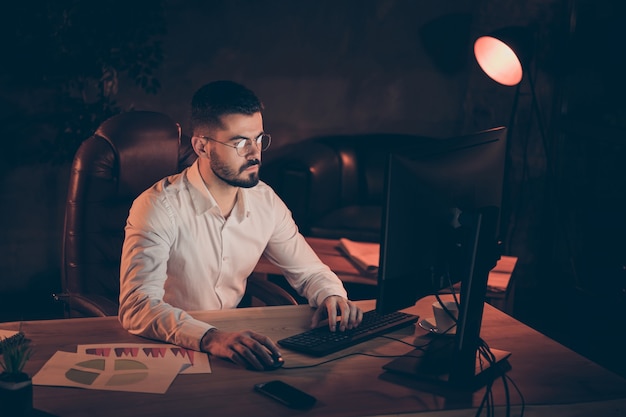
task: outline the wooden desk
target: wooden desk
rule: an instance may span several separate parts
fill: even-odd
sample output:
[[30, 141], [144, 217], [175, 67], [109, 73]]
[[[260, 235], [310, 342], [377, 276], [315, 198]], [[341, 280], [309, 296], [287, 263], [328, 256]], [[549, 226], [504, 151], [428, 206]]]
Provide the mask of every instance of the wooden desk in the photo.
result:
[[[147, 394], [40, 386], [34, 386], [34, 404], [36, 408], [62, 417], [105, 416], [127, 417], [146, 416], [157, 417], [214, 415], [219, 416], [291, 416], [305, 413], [291, 410], [254, 392], [252, 386], [259, 382], [280, 379], [299, 387], [317, 397], [319, 403], [311, 410], [306, 412], [307, 416], [374, 416], [458, 409], [476, 406], [482, 395], [482, 390], [470, 395], [469, 402], [437, 395], [414, 389], [411, 379], [387, 377], [381, 367], [392, 359], [363, 356], [353, 356], [311, 368], [295, 369], [290, 368], [322, 362], [284, 349], [285, 368], [270, 372], [257, 372], [245, 370], [219, 359], [211, 359], [213, 374], [179, 375], [165, 394]], [[493, 347], [511, 351], [509, 375], [521, 389], [528, 407], [534, 405], [536, 410], [546, 410], [544, 415], [554, 416], [556, 410], [544, 405], [560, 404], [559, 408], [578, 409], [573, 404], [593, 402], [596, 415], [620, 415], [601, 412], [603, 405], [616, 413], [626, 410], [626, 380], [608, 371], [490, 306], [486, 304], [482, 337]], [[34, 343], [35, 351], [25, 370], [32, 375], [58, 350], [75, 351], [76, 344], [128, 342], [146, 342], [123, 330], [115, 317], [23, 322], [22, 329]], [[307, 305], [266, 307], [195, 313], [195, 316], [225, 329], [239, 329], [243, 326], [264, 333], [275, 340], [308, 328], [311, 311]], [[349, 350], [381, 355], [402, 355], [413, 349], [403, 343], [385, 338], [378, 338]], [[408, 327], [390, 335], [412, 343], [416, 334], [423, 335], [419, 328]], [[431, 314], [432, 299], [426, 298], [408, 310], [426, 317]], [[496, 404], [504, 405], [502, 384], [496, 383], [493, 390]], [[0, 328], [18, 330], [19, 323], [0, 323]], [[369, 300], [359, 302], [364, 309], [373, 308], [375, 302]], [[511, 392], [511, 403], [520, 404], [518, 394]], [[473, 411], [454, 415], [473, 415]]]
[[[310, 244], [312, 248], [320, 258], [343, 282], [373, 286], [377, 285], [377, 276], [373, 274], [365, 274], [360, 270], [337, 248], [338, 240], [308, 237], [306, 237], [306, 241]], [[258, 274], [265, 274], [282, 275], [282, 271], [263, 256], [253, 271]]]

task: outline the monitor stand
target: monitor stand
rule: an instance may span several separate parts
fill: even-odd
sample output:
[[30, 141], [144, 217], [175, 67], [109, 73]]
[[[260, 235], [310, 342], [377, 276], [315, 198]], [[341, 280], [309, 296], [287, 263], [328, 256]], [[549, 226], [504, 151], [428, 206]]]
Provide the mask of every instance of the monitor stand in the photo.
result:
[[447, 389], [467, 391], [475, 391], [502, 375], [511, 369], [507, 359], [511, 354], [510, 352], [496, 349], [489, 349], [495, 358], [492, 364], [477, 354], [474, 377], [468, 380], [450, 381], [451, 371], [453, 367], [454, 337], [448, 336], [434, 336], [428, 335], [418, 338], [416, 345], [426, 347], [412, 351], [394, 360], [383, 366], [386, 371], [397, 374], [407, 376], [414, 380], [425, 383], [425, 386], [432, 386], [436, 390], [443, 388]]
[[485, 207], [473, 213], [467, 212], [463, 221], [469, 232], [463, 244], [467, 258], [463, 263], [467, 265], [466, 270], [458, 274], [462, 276], [458, 317], [455, 335], [437, 335], [429, 334], [417, 338], [415, 345], [418, 349], [394, 360], [383, 367], [387, 371], [407, 374], [413, 378], [438, 386], [460, 391], [475, 391], [508, 370], [510, 366], [506, 359], [510, 356], [510, 352], [491, 349], [491, 361], [477, 354], [477, 350], [481, 344], [480, 333], [489, 271], [494, 267], [499, 256], [499, 243], [492, 241], [496, 233], [499, 212], [496, 207]]

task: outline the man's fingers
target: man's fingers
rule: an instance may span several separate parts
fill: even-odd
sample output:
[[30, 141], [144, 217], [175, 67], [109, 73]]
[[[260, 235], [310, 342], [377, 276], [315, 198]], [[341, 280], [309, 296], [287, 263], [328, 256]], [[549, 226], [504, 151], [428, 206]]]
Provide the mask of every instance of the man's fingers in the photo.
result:
[[244, 357], [234, 350], [232, 350], [231, 353], [230, 357], [226, 358], [229, 359], [236, 364], [244, 368], [249, 366], [247, 362]]
[[339, 307], [341, 311], [341, 317], [340, 330], [343, 331], [352, 328], [351, 321], [351, 311], [350, 304], [346, 300], [342, 299], [339, 303]]
[[246, 366], [258, 370], [263, 370], [264, 366], [261, 359], [257, 354], [257, 351], [249, 348], [243, 345], [239, 345], [238, 347], [240, 350], [239, 354], [242, 356], [246, 363]]
[[275, 357], [281, 356], [280, 350], [278, 348], [269, 337], [256, 333], [252, 332], [251, 331], [250, 335], [252, 343], [251, 349], [257, 357], [261, 359], [262, 362], [268, 365], [272, 365]]
[[347, 329], [352, 329], [356, 327], [361, 323], [363, 316], [362, 310], [352, 302], [340, 297], [333, 298], [329, 297], [327, 305], [329, 313], [333, 311], [335, 312], [339, 312], [341, 316], [341, 320], [339, 321], [340, 331], [344, 331]]
[[278, 348], [271, 339], [263, 335], [251, 331], [231, 332], [214, 332], [210, 351], [213, 354], [230, 360], [240, 366], [257, 370], [263, 370], [273, 365], [275, 357], [280, 357], [281, 355]]
[[332, 332], [336, 331], [337, 315], [337, 304], [334, 298], [335, 297], [329, 297], [329, 301], [326, 305], [327, 312], [328, 318], [328, 322], [330, 331]]
[[[339, 330], [343, 331], [357, 327], [362, 322], [363, 314], [361, 309], [354, 303], [340, 296], [329, 296], [324, 300], [324, 304], [319, 307], [314, 313], [312, 317], [311, 326], [313, 328], [317, 327], [326, 315], [328, 318], [328, 324], [330, 331], [336, 331], [337, 323], [339, 323]], [[338, 322], [338, 315], [340, 318]]]
[[360, 308], [357, 307], [357, 306], [350, 302], [348, 302], [349, 308], [349, 317], [348, 328], [351, 329], [356, 327], [360, 324], [362, 320], [363, 314]]
[[355, 326], [357, 326], [362, 322], [363, 318], [363, 312], [360, 308], [356, 307], [356, 317]]

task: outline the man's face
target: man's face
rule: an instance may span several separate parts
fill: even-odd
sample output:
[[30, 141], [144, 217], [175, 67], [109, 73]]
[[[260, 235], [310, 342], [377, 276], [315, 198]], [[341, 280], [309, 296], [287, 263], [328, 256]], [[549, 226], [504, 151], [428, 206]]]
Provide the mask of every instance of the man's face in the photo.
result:
[[256, 186], [259, 181], [259, 170], [261, 159], [261, 151], [254, 143], [240, 155], [234, 147], [240, 140], [252, 139], [252, 142], [263, 133], [263, 122], [260, 112], [250, 116], [238, 114], [223, 116], [222, 121], [224, 128], [212, 132], [212, 138], [222, 144], [209, 141], [210, 147], [210, 167], [214, 175], [225, 183], [235, 187], [250, 188]]

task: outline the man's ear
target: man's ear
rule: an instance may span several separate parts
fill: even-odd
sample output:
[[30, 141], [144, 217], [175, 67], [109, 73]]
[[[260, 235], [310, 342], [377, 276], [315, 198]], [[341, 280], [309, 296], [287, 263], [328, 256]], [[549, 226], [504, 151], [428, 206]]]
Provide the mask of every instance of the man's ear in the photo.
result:
[[206, 139], [194, 136], [191, 139], [191, 144], [193, 149], [198, 156], [199, 157], [208, 157], [209, 155], [207, 151], [206, 150], [206, 145], [208, 141]]

